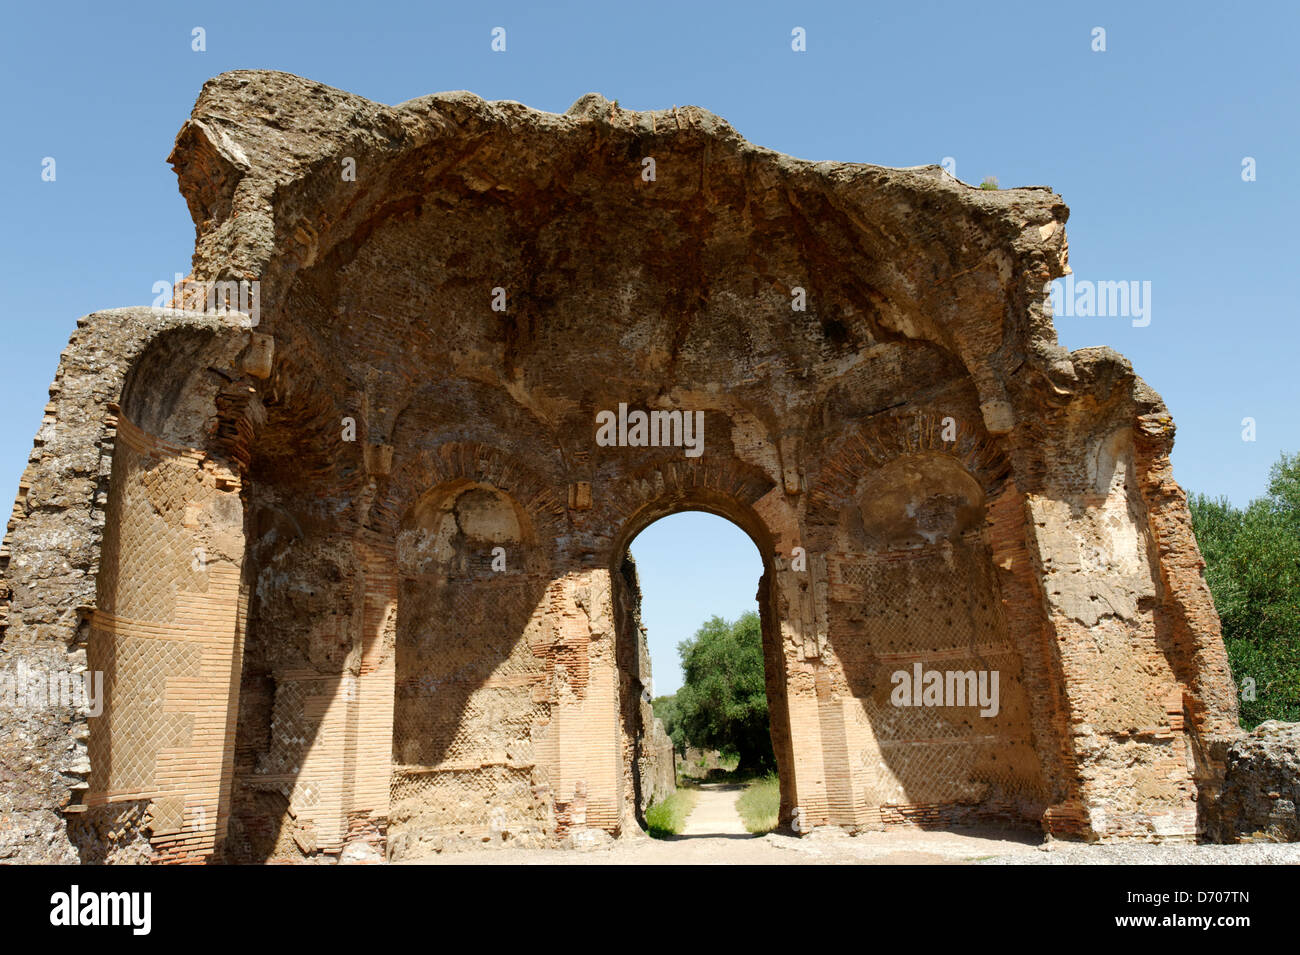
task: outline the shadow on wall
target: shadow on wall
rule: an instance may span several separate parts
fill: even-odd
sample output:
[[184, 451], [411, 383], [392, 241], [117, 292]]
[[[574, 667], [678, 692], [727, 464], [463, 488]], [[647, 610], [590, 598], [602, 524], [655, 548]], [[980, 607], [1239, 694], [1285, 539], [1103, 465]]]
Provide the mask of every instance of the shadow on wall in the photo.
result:
[[418, 504], [397, 538], [397, 561], [402, 580], [398, 606], [392, 784], [389, 826], [389, 852], [394, 859], [436, 851], [458, 844], [510, 841], [519, 845], [543, 844], [555, 829], [554, 802], [538, 751], [549, 717], [547, 664], [535, 650], [544, 638], [539, 626], [529, 626], [537, 617], [550, 581], [527, 564], [536, 552], [525, 512], [509, 496], [483, 484], [440, 489]]
[[[369, 656], [395, 655], [387, 843], [391, 858], [425, 854], [450, 847], [511, 839], [518, 844], [541, 843], [554, 828], [554, 802], [539, 771], [538, 741], [548, 717], [546, 665], [533, 650], [529, 628], [545, 598], [548, 580], [532, 565], [536, 560], [528, 518], [513, 498], [488, 485], [456, 480], [429, 491], [403, 520], [396, 541], [396, 615], [376, 638], [387, 643]], [[258, 674], [246, 673], [241, 720], [240, 822], [232, 856], [243, 862], [295, 857], [313, 847], [296, 840], [295, 817], [302, 808], [312, 809], [312, 793], [299, 791], [298, 770], [314, 750], [320, 706], [348, 702], [355, 691], [350, 676], [298, 679], [292, 669], [264, 666]], [[314, 618], [329, 618], [327, 608], [348, 604], [346, 593], [330, 593], [329, 581], [346, 582], [349, 575], [322, 553], [315, 568], [281, 567], [274, 573], [281, 583], [312, 578], [324, 583]], [[268, 568], [278, 565], [276, 553], [264, 554]], [[286, 677], [277, 685], [270, 671]]]
[[934, 825], [989, 819], [1035, 824], [1048, 802], [1039, 756], [1035, 750], [1019, 654], [1008, 633], [989, 547], [984, 535], [985, 497], [980, 485], [963, 466], [944, 454], [901, 455], [861, 481], [855, 502], [841, 510], [834, 556], [828, 563], [831, 639], [857, 707], [846, 711], [844, 744], [866, 769], [866, 807], [879, 807], [880, 822]]

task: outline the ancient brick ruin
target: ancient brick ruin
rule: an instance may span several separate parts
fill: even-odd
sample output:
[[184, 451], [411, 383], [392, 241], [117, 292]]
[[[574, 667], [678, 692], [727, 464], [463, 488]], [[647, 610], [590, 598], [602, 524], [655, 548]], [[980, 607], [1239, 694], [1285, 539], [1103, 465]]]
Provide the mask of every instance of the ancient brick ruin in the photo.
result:
[[[3, 559], [3, 666], [59, 677], [102, 672], [106, 704], [96, 717], [73, 704], [0, 712], [0, 857], [33, 861], [182, 861], [406, 857], [466, 844], [572, 845], [633, 831], [650, 796], [667, 785], [644, 696], [646, 662], [628, 542], [652, 521], [685, 508], [711, 511], [740, 525], [765, 555], [759, 594], [783, 820], [800, 831], [995, 821], [1088, 840], [1190, 839], [1210, 830], [1238, 710], [1218, 623], [1169, 455], [1175, 427], [1159, 398], [1108, 348], [1066, 352], [1057, 345], [1045, 286], [1067, 271], [1064, 202], [1045, 187], [982, 192], [933, 167], [902, 169], [794, 159], [750, 144], [722, 120], [695, 107], [636, 113], [589, 94], [561, 116], [454, 92], [387, 107], [280, 72], [230, 72], [207, 83], [170, 156], [198, 230], [192, 277], [170, 308], [122, 308], [82, 318], [63, 357], [9, 528]], [[897, 705], [894, 673], [997, 673], [999, 704]], [[596, 441], [603, 412], [626, 422], [618, 441]], [[657, 446], [636, 425], [651, 414]]]

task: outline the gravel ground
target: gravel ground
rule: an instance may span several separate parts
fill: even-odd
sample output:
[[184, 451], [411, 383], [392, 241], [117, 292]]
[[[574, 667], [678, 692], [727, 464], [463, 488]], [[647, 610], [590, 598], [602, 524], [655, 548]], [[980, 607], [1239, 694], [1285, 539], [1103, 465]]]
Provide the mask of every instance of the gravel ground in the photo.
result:
[[584, 865], [744, 864], [749, 865], [993, 864], [998, 865], [1149, 865], [1300, 864], [1300, 844], [1188, 845], [1092, 845], [1058, 842], [1044, 844], [1040, 834], [981, 829], [957, 829], [945, 831], [894, 831], [850, 836], [838, 830], [820, 830], [803, 837], [775, 833], [764, 836], [681, 836], [663, 841], [635, 835], [584, 849], [484, 849], [433, 856], [403, 864]]
[[978, 860], [980, 864], [1103, 865], [1300, 865], [1300, 843], [1273, 844], [1263, 843], [1228, 845], [1159, 845], [1137, 844], [1087, 845], [1068, 843], [1054, 843], [1045, 850], [1028, 855], [1008, 855]]
[[698, 787], [697, 800], [682, 829], [682, 836], [749, 836], [736, 807], [737, 800], [746, 787], [741, 784], [715, 784], [705, 783]]

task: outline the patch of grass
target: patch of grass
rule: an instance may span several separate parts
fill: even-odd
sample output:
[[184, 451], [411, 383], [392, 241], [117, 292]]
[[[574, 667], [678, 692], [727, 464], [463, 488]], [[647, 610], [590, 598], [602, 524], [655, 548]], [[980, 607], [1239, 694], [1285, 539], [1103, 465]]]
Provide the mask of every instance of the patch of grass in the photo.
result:
[[780, 799], [779, 781], [775, 772], [750, 781], [737, 800], [736, 807], [748, 832], [758, 834], [766, 833], [775, 829], [778, 823]]
[[663, 839], [680, 833], [688, 816], [695, 805], [699, 793], [695, 789], [679, 789], [662, 801], [653, 804], [646, 810], [646, 819], [648, 832], [651, 837]]
[[985, 178], [979, 187], [981, 190], [992, 191], [997, 191], [1000, 187], [997, 178], [992, 176], [990, 176]]

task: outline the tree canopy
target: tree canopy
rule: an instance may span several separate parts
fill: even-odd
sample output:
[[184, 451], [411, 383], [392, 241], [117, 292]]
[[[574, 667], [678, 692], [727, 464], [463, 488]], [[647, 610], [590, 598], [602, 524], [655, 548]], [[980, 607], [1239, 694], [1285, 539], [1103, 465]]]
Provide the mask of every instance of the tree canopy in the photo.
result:
[[1224, 500], [1194, 494], [1189, 502], [1195, 533], [1206, 564], [1205, 575], [1221, 620], [1231, 668], [1241, 693], [1241, 723], [1248, 728], [1268, 719], [1300, 722], [1300, 455], [1284, 455], [1272, 466], [1267, 493], [1240, 510]]
[[775, 762], [770, 735], [761, 628], [758, 613], [750, 611], [731, 622], [714, 615], [691, 638], [677, 645], [684, 676], [684, 686], [672, 697], [658, 697], [654, 702], [656, 715], [664, 721], [666, 731], [681, 751], [688, 745], [738, 756], [740, 769], [759, 771], [774, 768]]

